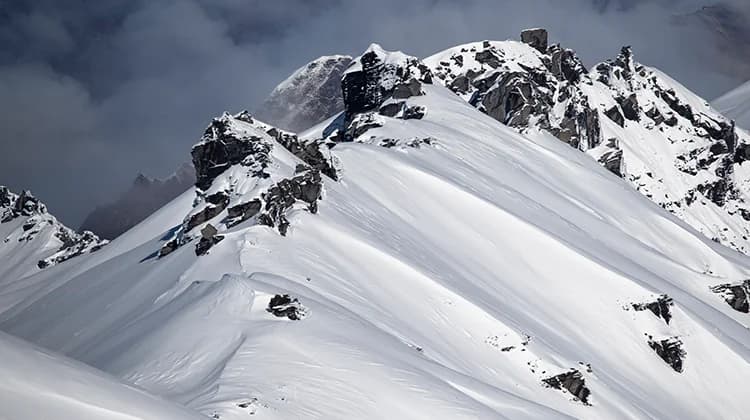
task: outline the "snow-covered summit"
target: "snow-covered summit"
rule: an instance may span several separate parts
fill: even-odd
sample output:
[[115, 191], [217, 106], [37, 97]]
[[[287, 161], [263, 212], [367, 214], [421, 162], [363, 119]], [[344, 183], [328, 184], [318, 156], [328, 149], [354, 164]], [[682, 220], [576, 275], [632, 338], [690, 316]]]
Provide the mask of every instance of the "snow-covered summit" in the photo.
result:
[[[750, 336], [748, 332], [749, 258], [712, 241], [641, 194], [561, 137], [600, 147], [585, 130], [593, 126], [561, 111], [542, 94], [550, 79], [536, 70], [552, 73], [555, 91], [574, 93], [579, 85], [611, 92], [609, 85], [581, 70], [569, 53], [561, 51], [549, 71], [538, 32], [529, 44], [480, 42], [465, 62], [481, 48], [495, 48], [479, 60], [478, 71], [490, 72], [487, 60], [518, 69], [502, 115], [529, 126], [507, 126], [434, 80], [439, 76], [420, 60], [370, 48], [344, 78], [344, 111], [298, 135], [271, 127], [245, 112], [222, 115], [211, 122], [192, 150], [197, 185], [99, 252], [82, 257], [66, 271], [60, 266], [33, 275], [10, 309], [0, 312], [0, 329], [82, 361], [156, 394], [218, 419], [354, 418], [463, 419], [739, 418], [750, 409], [744, 384], [750, 372]], [[600, 116], [597, 95], [586, 105], [605, 133], [619, 126], [615, 114]], [[489, 80], [471, 87], [478, 104], [494, 91]], [[523, 65], [507, 62], [506, 46], [526, 60]], [[583, 107], [590, 99], [582, 89], [570, 107]], [[555, 108], [546, 118], [535, 111]], [[624, 71], [610, 66], [612, 78]]]
[[745, 131], [736, 129], [732, 121], [712, 109], [707, 102], [661, 72], [638, 63], [629, 47], [625, 47], [615, 59], [597, 65], [589, 72], [574, 51], [555, 44], [545, 47], [546, 35], [536, 31], [524, 32], [529, 43], [512, 41], [471, 43], [446, 50], [425, 59], [436, 79], [483, 112], [525, 134], [548, 133], [590, 155], [662, 207], [666, 208], [711, 238], [742, 252], [750, 252], [750, 215], [746, 211], [750, 189], [750, 176], [743, 164], [748, 157], [750, 138]]
[[352, 61], [352, 57], [345, 55], [332, 55], [320, 57], [301, 67], [276, 87], [265, 101], [257, 108], [256, 113], [261, 119], [268, 121], [281, 128], [298, 131], [308, 128], [343, 110], [340, 79], [343, 73]]
[[[95, 251], [107, 243], [88, 230], [78, 233], [65, 226], [49, 213], [46, 206], [28, 191], [23, 191], [19, 194], [15, 194], [6, 187], [0, 185], [0, 242], [0, 282], [6, 285], [18, 282], [23, 278], [40, 270], [67, 260], [76, 256]], [[23, 287], [21, 283], [17, 283], [18, 287]]]

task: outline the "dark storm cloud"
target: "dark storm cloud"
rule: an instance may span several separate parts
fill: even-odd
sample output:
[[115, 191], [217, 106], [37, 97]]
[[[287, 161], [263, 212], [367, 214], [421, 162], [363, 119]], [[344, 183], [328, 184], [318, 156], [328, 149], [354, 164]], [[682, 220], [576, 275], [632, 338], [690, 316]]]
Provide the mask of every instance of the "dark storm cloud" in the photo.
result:
[[421, 57], [459, 43], [476, 40], [515, 38], [523, 27], [542, 26], [549, 28], [553, 39], [577, 50], [589, 65], [614, 55], [622, 44], [632, 44], [640, 61], [661, 68], [710, 98], [740, 81], [720, 74], [709, 60], [714, 48], [699, 27], [669, 25], [670, 16], [695, 10], [702, 2], [690, 0], [415, 0], [355, 1], [333, 0], [157, 0], [129, 1], [41, 0], [0, 2], [0, 161], [0, 184], [33, 189], [62, 219], [76, 225], [89, 209], [123, 190], [138, 171], [163, 177], [189, 157], [189, 150], [211, 118], [225, 110], [252, 108], [286, 75], [316, 56], [335, 53], [359, 54], [371, 41]]

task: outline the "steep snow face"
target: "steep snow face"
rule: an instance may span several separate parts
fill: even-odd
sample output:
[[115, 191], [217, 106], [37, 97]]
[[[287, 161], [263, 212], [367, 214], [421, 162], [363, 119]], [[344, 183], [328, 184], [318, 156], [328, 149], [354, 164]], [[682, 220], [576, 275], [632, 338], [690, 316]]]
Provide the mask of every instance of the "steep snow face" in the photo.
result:
[[296, 71], [273, 90], [269, 96], [257, 109], [257, 115], [262, 119], [270, 122], [279, 127], [294, 131], [304, 130], [339, 112], [343, 109], [340, 80], [343, 73], [353, 59], [345, 55], [321, 56]]
[[0, 418], [11, 420], [18, 419], [42, 419], [79, 420], [83, 419], [114, 420], [135, 419], [172, 420], [206, 419], [195, 412], [152, 396], [141, 390], [131, 387], [104, 373], [85, 365], [42, 349], [0, 332], [0, 357], [3, 361], [0, 370], [3, 380], [0, 384]]
[[[441, 85], [410, 77], [413, 68], [381, 66], [398, 56], [386, 52], [355, 67], [349, 87], [362, 95], [346, 96], [346, 112], [296, 137], [268, 126], [243, 113], [216, 118], [192, 152], [199, 180], [194, 197], [185, 194], [98, 253], [79, 258], [74, 270], [59, 266], [33, 276], [34, 288], [0, 316], [0, 329], [63, 353], [216, 418], [384, 418], [741, 418], [750, 408], [745, 386], [750, 370], [750, 322], [742, 304], [750, 259], [711, 241], [640, 194], [590, 158], [542, 131], [527, 138], [474, 108]], [[334, 178], [312, 167], [325, 162]]]
[[141, 174], [137, 176], [129, 190], [114, 202], [97, 208], [88, 215], [81, 226], [81, 230], [88, 230], [94, 232], [101, 237], [110, 240], [115, 238], [134, 226], [182, 193], [189, 189], [195, 183], [195, 172], [191, 163], [184, 163], [172, 175], [164, 179], [154, 179]]
[[[627, 46], [616, 59], [597, 65], [591, 73], [585, 68], [572, 50], [544, 43], [528, 44], [510, 41], [500, 42], [483, 41], [448, 49], [424, 60], [438, 81], [490, 116], [530, 136], [537, 132], [549, 133], [593, 157], [615, 174], [621, 176], [654, 202], [670, 211], [709, 237], [743, 253], [750, 252], [750, 214], [747, 210], [750, 177], [748, 164], [750, 136], [710, 107], [707, 102], [659, 71], [635, 62], [631, 51]], [[530, 43], [547, 37], [542, 29], [524, 32]], [[531, 36], [536, 32], [544, 35]]]
[[23, 281], [25, 277], [45, 268], [67, 260], [76, 256], [98, 250], [107, 242], [99, 239], [96, 235], [88, 231], [78, 233], [66, 227], [47, 211], [47, 207], [27, 191], [23, 191], [20, 195], [12, 192], [6, 187], [0, 186], [0, 283], [2, 287], [0, 294], [0, 306], [4, 295], [16, 288], [25, 288]]
[[744, 84], [713, 101], [712, 106], [727, 117], [735, 120], [737, 125], [745, 129], [750, 129], [750, 81]]

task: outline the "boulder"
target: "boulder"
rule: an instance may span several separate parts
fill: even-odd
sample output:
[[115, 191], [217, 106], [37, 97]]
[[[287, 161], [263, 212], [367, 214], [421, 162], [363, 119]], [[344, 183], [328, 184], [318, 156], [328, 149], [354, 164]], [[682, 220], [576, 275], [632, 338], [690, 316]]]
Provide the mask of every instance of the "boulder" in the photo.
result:
[[521, 41], [526, 44], [527, 44], [541, 52], [545, 53], [548, 47], [548, 34], [547, 30], [539, 28], [532, 29], [526, 29], [521, 32]]
[[555, 389], [564, 389], [568, 391], [585, 405], [589, 405], [588, 398], [590, 395], [590, 390], [585, 386], [585, 382], [580, 371], [574, 369], [569, 370], [571, 371], [543, 379], [543, 381], [546, 385]]
[[659, 357], [677, 372], [681, 373], [683, 370], [683, 361], [687, 353], [682, 348], [682, 342], [676, 337], [660, 340], [654, 340], [650, 335], [649, 337], [648, 345], [655, 351]]

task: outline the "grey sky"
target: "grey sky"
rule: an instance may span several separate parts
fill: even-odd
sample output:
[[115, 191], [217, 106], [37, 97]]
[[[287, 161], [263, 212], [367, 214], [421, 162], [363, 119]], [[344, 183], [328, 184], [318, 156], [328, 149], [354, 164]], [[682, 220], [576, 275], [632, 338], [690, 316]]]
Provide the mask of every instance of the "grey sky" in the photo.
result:
[[[522, 28], [540, 26], [550, 29], [552, 40], [577, 50], [588, 66], [615, 55], [622, 44], [633, 45], [638, 61], [661, 68], [706, 97], [713, 98], [750, 75], [721, 73], [717, 48], [700, 25], [670, 25], [670, 17], [694, 10], [706, 2], [691, 0], [395, 0], [370, 1], [346, 0], [34, 0], [0, 0], [0, 182], [16, 190], [31, 189], [64, 221], [76, 227], [89, 210], [123, 191], [139, 171], [152, 176], [165, 176], [189, 157], [189, 150], [211, 118], [225, 110], [251, 109], [281, 80], [298, 67], [320, 55], [339, 53], [358, 55], [371, 41], [421, 57], [472, 40], [516, 38]], [[734, 4], [750, 12], [744, 0], [734, 0]]]

